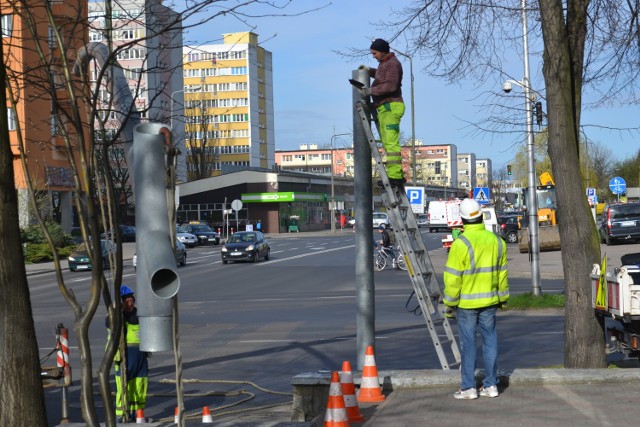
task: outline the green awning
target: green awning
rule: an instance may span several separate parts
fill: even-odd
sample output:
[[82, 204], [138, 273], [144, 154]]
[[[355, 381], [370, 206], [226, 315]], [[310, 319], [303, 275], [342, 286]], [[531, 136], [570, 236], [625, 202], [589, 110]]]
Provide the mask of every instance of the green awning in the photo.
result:
[[241, 194], [241, 200], [245, 203], [261, 203], [284, 202], [327, 202], [327, 195], [323, 193], [290, 192], [268, 192], [264, 193], [251, 193]]

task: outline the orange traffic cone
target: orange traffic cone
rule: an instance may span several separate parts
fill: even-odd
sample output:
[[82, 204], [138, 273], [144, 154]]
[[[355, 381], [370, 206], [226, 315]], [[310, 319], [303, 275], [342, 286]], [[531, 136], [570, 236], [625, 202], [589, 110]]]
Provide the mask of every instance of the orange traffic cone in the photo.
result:
[[358, 402], [363, 402], [378, 403], [384, 401], [385, 397], [381, 392], [379, 381], [377, 368], [375, 362], [374, 354], [372, 346], [368, 346], [366, 350], [361, 382], [359, 393], [357, 397]]
[[204, 406], [206, 407], [203, 407], [202, 416], [202, 423], [213, 423], [212, 415], [208, 406]]
[[136, 423], [139, 424], [146, 423], [146, 419], [145, 418], [143, 409], [138, 409], [136, 413]]
[[324, 427], [349, 427], [349, 423], [346, 411], [339, 378], [338, 372], [334, 371], [332, 375], [329, 392], [325, 417]]
[[348, 361], [343, 361], [342, 369], [340, 373], [340, 380], [341, 388], [345, 404], [346, 411], [349, 423], [357, 423], [362, 422], [366, 419], [360, 412], [356, 397], [355, 384], [354, 386], [350, 362]]

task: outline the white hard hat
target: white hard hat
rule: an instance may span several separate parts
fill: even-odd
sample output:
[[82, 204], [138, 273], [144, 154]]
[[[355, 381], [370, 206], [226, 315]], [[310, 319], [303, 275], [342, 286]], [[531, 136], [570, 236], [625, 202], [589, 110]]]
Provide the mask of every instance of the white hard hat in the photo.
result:
[[466, 198], [461, 202], [459, 207], [460, 215], [463, 219], [470, 220], [476, 219], [482, 215], [481, 209], [479, 203], [472, 199]]

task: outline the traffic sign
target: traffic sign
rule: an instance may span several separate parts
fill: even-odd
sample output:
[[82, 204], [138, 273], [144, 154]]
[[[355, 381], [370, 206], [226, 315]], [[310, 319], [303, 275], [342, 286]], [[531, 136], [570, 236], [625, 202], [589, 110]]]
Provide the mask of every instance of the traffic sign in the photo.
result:
[[232, 201], [231, 206], [233, 210], [238, 211], [242, 209], [243, 205], [242, 201], [238, 199], [236, 199]]
[[626, 190], [626, 183], [624, 179], [620, 177], [613, 177], [609, 183], [609, 187], [614, 194], [621, 194], [625, 192]]
[[476, 187], [473, 191], [473, 197], [478, 203], [482, 205], [483, 204], [488, 205], [490, 202], [490, 189], [487, 187]]
[[586, 191], [586, 196], [590, 198], [596, 196], [596, 189], [594, 188], [587, 188]]
[[409, 202], [411, 206], [414, 213], [424, 213], [424, 187], [405, 187], [405, 191]]

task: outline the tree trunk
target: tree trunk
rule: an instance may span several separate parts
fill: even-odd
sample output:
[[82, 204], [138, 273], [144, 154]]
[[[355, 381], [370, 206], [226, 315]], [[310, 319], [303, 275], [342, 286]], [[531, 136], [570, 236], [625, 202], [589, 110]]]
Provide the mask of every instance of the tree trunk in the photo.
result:
[[586, 29], [585, 23], [587, 1], [569, 1], [566, 24], [561, 3], [554, 0], [539, 0], [544, 41], [544, 58], [543, 72], [546, 86], [549, 136], [549, 150], [558, 199], [558, 218], [561, 241], [566, 295], [565, 328], [565, 368], [603, 368], [606, 364], [603, 323], [596, 318], [591, 301], [591, 282], [590, 275], [592, 264], [600, 262], [600, 246], [592, 215], [588, 205], [580, 173], [578, 142], [578, 131], [580, 123], [582, 79], [582, 66]]
[[2, 45], [0, 39], [0, 103], [3, 107], [0, 116], [0, 316], [2, 320], [0, 336], [0, 426], [39, 426], [46, 427], [47, 423], [42, 382], [40, 375], [40, 368], [38, 348], [30, 303], [29, 287], [27, 282], [19, 228], [17, 194], [14, 181], [13, 156], [10, 143], [6, 110], [6, 78]]

